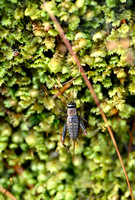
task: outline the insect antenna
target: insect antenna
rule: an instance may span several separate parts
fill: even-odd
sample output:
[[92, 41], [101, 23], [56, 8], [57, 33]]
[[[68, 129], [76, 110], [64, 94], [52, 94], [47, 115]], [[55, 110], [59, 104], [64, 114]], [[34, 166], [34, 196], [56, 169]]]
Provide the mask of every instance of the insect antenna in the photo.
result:
[[75, 97], [74, 94], [75, 96], [74, 90], [74, 86], [73, 88], [73, 103], [74, 101]]

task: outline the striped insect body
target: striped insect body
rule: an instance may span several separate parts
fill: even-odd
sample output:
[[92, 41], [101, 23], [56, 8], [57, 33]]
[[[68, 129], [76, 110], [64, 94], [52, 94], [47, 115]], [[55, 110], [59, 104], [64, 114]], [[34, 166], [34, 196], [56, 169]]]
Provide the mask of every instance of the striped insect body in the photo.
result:
[[61, 143], [62, 141], [62, 143], [65, 147], [65, 148], [69, 149], [68, 148], [64, 143], [65, 137], [67, 132], [68, 134], [70, 139], [73, 140], [73, 159], [74, 157], [75, 145], [75, 141], [78, 140], [78, 136], [81, 128], [83, 132], [86, 136], [87, 134], [84, 124], [80, 119], [78, 115], [78, 109], [76, 107], [76, 103], [73, 101], [72, 101], [67, 104], [67, 119], [63, 129]]

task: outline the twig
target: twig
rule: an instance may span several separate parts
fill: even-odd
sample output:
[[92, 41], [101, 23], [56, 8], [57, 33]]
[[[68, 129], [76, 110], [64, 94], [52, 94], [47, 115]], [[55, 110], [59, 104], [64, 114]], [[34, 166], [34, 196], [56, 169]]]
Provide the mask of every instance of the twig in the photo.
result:
[[[63, 92], [63, 89], [61, 93], [61, 90], [58, 89], [57, 84], [56, 86], [52, 79], [50, 75], [48, 75], [48, 76], [52, 82], [54, 87], [58, 92], [53, 96], [54, 100], [59, 94], [61, 98], [62, 97], [64, 97], [66, 99], [68, 98], [63, 94], [65, 90]], [[56, 95], [56, 96], [55, 97], [55, 95]]]
[[[13, 200], [17, 200], [15, 196], [7, 190], [5, 188], [1, 187], [0, 188], [0, 192], [4, 194], [6, 196]], [[6, 191], [6, 192], [5, 193], [5, 191]]]
[[[17, 173], [17, 174], [22, 175], [24, 171], [25, 171], [23, 167], [16, 164], [13, 168], [14, 168]], [[29, 184], [27, 184], [28, 188], [32, 189], [34, 186]]]
[[123, 169], [126, 179], [130, 192], [132, 200], [134, 200], [131, 187], [129, 182], [128, 178], [123, 162], [122, 158], [118, 149], [117, 144], [113, 135], [113, 133], [108, 123], [106, 116], [103, 111], [100, 105], [100, 103], [92, 86], [82, 66], [81, 65], [79, 60], [77, 56], [73, 50], [71, 45], [65, 36], [64, 32], [57, 20], [56, 18], [51, 11], [47, 10], [46, 10], [48, 13], [50, 17], [57, 27], [57, 28], [62, 39], [70, 53], [74, 58], [74, 59], [76, 63], [79, 68], [79, 70], [81, 73], [84, 80], [92, 95], [95, 102], [99, 109], [103, 119], [107, 127], [109, 133], [112, 140], [117, 153]]
[[65, 84], [64, 85], [60, 90], [59, 88], [59, 92], [58, 92], [53, 96], [54, 100], [61, 92], [61, 94], [65, 92], [72, 84], [72, 81], [71, 80]]
[[4, 194], [6, 194], [6, 193], [9, 189], [13, 180], [13, 178], [14, 174], [10, 179], [10, 181], [9, 185]]
[[[22, 175], [24, 171], [25, 171], [23, 167], [18, 165], [17, 163], [14, 167], [13, 165], [13, 168], [17, 174]], [[4, 166], [5, 164], [6, 168], [10, 168], [9, 164], [5, 161], [4, 162]], [[35, 186], [33, 185], [31, 185], [26, 183], [29, 189], [31, 189]], [[5, 194], [9, 188], [11, 184], [11, 180], [10, 183], [8, 187], [5, 191]], [[15, 175], [15, 173], [14, 173], [10, 179], [12, 179]], [[28, 169], [31, 165], [27, 168]]]
[[129, 143], [128, 150], [128, 154], [129, 154], [131, 150], [131, 146], [133, 141], [133, 137], [135, 129], [135, 119], [133, 122], [132, 132], [129, 131], [130, 138]]

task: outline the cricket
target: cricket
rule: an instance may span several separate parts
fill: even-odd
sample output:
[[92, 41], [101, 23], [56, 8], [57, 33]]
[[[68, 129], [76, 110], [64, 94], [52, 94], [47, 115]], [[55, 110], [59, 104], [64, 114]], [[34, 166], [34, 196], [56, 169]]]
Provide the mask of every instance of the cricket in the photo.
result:
[[67, 132], [68, 134], [70, 139], [73, 140], [73, 161], [74, 159], [75, 145], [75, 141], [78, 140], [78, 135], [79, 137], [80, 128], [83, 132], [83, 134], [87, 135], [86, 129], [84, 124], [81, 120], [78, 115], [78, 111], [82, 106], [81, 107], [77, 109], [76, 107], [76, 103], [73, 101], [72, 101], [67, 104], [67, 117], [66, 122], [63, 128], [62, 136], [61, 141], [64, 146], [64, 147], [68, 149], [66, 145], [64, 143], [65, 137]]

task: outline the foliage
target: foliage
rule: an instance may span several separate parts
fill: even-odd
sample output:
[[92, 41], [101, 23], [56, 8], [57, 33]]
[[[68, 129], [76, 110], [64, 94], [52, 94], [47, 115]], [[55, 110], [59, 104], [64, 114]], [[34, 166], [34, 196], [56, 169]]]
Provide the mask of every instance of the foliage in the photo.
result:
[[[0, 185], [7, 189], [10, 182], [10, 178], [15, 174], [9, 190], [17, 199], [24, 199], [35, 200], [41, 199], [50, 200], [52, 197], [54, 200], [89, 199], [111, 200], [118, 199], [130, 199], [130, 194], [127, 188], [127, 184], [113, 145], [108, 137], [108, 133], [98, 110], [85, 84], [73, 59], [62, 42], [55, 26], [45, 11], [45, 7], [52, 10], [57, 17], [66, 35], [92, 83], [104, 111], [112, 128], [127, 170], [130, 182], [135, 196], [134, 175], [135, 177], [135, 164], [134, 138], [133, 140], [132, 151], [128, 154], [128, 147], [131, 131], [134, 133], [134, 120], [135, 110], [134, 105], [135, 83], [135, 54], [134, 50], [135, 46], [134, 4], [133, 0], [90, 0], [78, 0], [74, 1], [68, 0], [53, 0], [46, 3], [39, 1], [0, 0], [0, 15], [1, 19], [0, 32], [0, 44], [1, 48], [0, 57], [1, 61], [0, 70], [0, 117], [1, 121], [0, 134], [0, 157], [1, 163], [0, 170], [1, 178]], [[53, 95], [58, 92], [54, 86], [55, 85], [61, 88], [61, 84], [66, 82], [74, 77], [73, 85], [64, 92], [70, 101], [75, 97], [78, 108], [83, 102], [84, 106], [80, 114], [88, 120], [87, 127], [88, 136], [79, 138], [82, 144], [76, 143], [76, 149], [74, 162], [72, 162], [72, 144], [70, 148], [71, 154], [68, 154], [60, 142], [60, 132], [65, 122], [66, 118], [58, 118], [61, 114], [59, 108], [65, 109], [67, 101], [62, 97], [53, 98]], [[19, 175], [15, 169], [16, 164], [24, 167], [24, 172]], [[6, 195], [0, 193], [0, 199], [7, 199]], [[65, 142], [68, 143], [68, 136]]]

